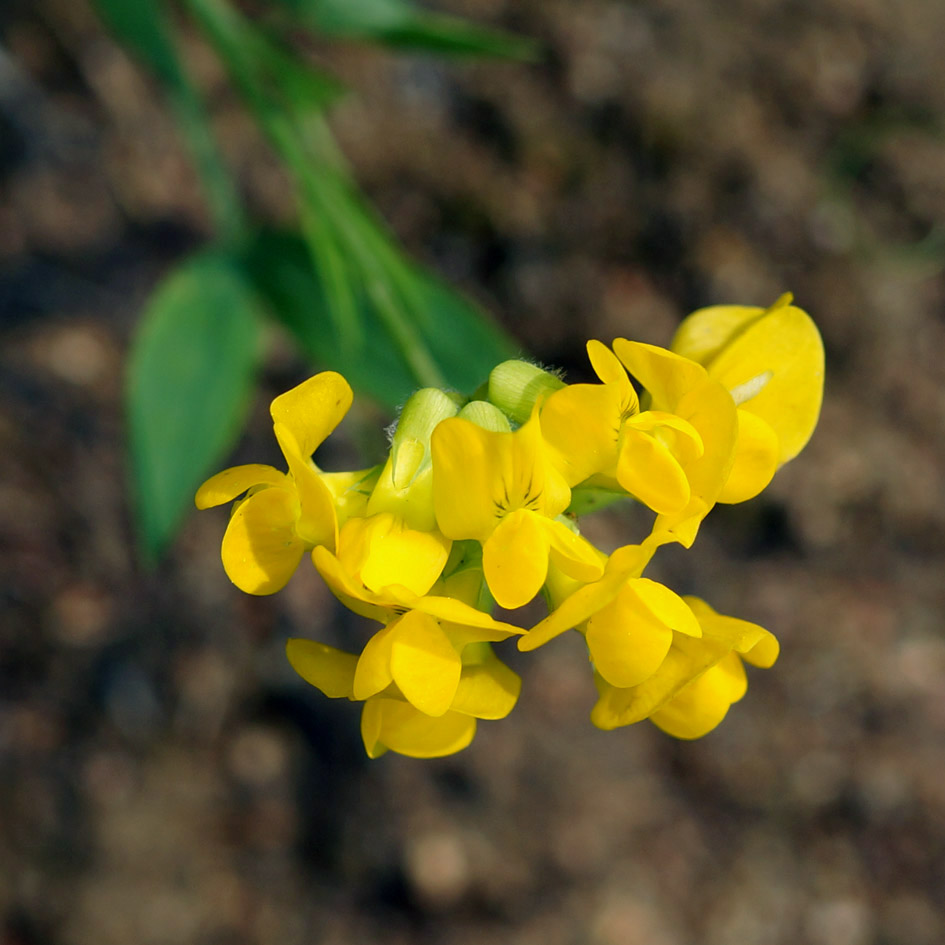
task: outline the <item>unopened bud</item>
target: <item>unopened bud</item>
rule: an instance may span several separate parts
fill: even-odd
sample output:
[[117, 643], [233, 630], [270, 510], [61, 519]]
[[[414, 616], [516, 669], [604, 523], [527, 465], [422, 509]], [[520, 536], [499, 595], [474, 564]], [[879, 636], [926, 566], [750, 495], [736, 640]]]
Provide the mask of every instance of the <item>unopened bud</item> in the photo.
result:
[[558, 377], [526, 361], [518, 360], [508, 360], [494, 368], [489, 377], [489, 401], [497, 406], [517, 423], [522, 424], [528, 420], [536, 401], [566, 386]]
[[485, 401], [475, 400], [466, 405], [458, 414], [460, 418], [465, 419], [491, 432], [511, 432], [511, 426], [507, 417], [499, 408]]

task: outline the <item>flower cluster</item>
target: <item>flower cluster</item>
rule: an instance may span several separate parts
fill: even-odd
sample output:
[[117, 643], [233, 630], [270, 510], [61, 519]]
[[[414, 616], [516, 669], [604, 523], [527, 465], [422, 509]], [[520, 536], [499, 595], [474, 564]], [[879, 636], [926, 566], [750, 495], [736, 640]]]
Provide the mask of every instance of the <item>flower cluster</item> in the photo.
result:
[[[610, 347], [593, 340], [586, 347], [598, 383], [572, 384], [523, 360], [500, 363], [473, 399], [431, 388], [414, 393], [400, 415], [384, 465], [352, 472], [324, 472], [311, 457], [352, 405], [352, 389], [338, 373], [322, 372], [272, 401], [271, 415], [288, 471], [253, 464], [227, 469], [207, 481], [196, 494], [199, 509], [235, 501], [222, 544], [223, 565], [232, 582], [249, 594], [271, 594], [284, 586], [307, 553], [334, 595], [351, 610], [381, 625], [356, 655], [307, 639], [290, 639], [287, 654], [297, 673], [329, 697], [363, 701], [361, 732], [370, 757], [389, 750], [417, 757], [445, 756], [470, 744], [479, 719], [502, 719], [516, 703], [522, 680], [497, 657], [493, 646], [515, 636], [519, 650], [531, 651], [573, 628], [586, 640], [598, 696], [590, 719], [605, 730], [648, 719], [670, 735], [690, 740], [711, 731], [746, 690], [744, 662], [769, 668], [778, 656], [778, 641], [759, 625], [718, 613], [702, 599], [682, 596], [642, 574], [659, 546], [673, 542], [689, 547], [714, 504], [742, 502], [763, 491], [778, 467], [801, 451], [816, 425], [823, 393], [823, 347], [814, 323], [787, 295], [770, 307], [718, 306], [697, 311], [684, 321], [668, 349], [617, 338]], [[649, 534], [606, 555], [580, 534], [579, 514], [626, 495], [655, 513]], [[493, 617], [494, 606], [513, 612], [543, 593], [549, 615], [530, 628]]]

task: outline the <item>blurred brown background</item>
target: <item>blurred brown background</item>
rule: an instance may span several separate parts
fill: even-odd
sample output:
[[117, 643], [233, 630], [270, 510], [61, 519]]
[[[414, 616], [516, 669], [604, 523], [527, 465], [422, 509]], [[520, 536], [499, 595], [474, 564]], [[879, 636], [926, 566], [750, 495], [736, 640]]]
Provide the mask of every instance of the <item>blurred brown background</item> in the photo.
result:
[[[752, 675], [750, 692], [715, 733], [696, 743], [676, 743], [648, 725], [601, 734], [586, 720], [594, 692], [576, 634], [514, 662], [526, 679], [522, 701], [508, 721], [483, 724], [470, 750], [439, 762], [363, 758], [356, 705], [331, 702], [293, 677], [281, 652], [286, 635], [355, 640], [363, 625], [338, 613], [310, 567], [276, 598], [247, 599], [227, 582], [217, 558], [225, 513], [192, 515], [168, 560], [152, 575], [136, 566], [123, 476], [122, 363], [138, 311], [159, 276], [209, 236], [205, 209], [185, 152], [155, 87], [104, 33], [83, 1], [5, 0], [0, 13], [0, 591], [0, 941], [5, 945], [303, 945], [434, 945], [934, 945], [945, 941], [945, 494], [945, 68], [942, 0], [744, 0], [696, 4], [670, 0], [450, 0], [449, 9], [540, 38], [548, 53], [539, 65], [465, 64], [352, 47], [318, 47], [315, 54], [355, 89], [332, 120], [361, 181], [410, 250], [482, 302], [535, 357], [585, 376], [584, 340], [619, 335], [664, 344], [685, 312], [715, 302], [769, 303], [788, 288], [821, 325], [828, 351], [827, 393], [820, 426], [807, 450], [752, 504], [714, 511], [692, 552], [662, 552], [650, 574], [773, 630], [783, 642], [778, 666]], [[261, 219], [290, 219], [292, 191], [203, 45], [188, 48], [232, 167]], [[277, 336], [238, 461], [276, 461], [267, 401], [309, 370]], [[597, 523], [604, 540], [631, 540], [632, 516]], [[366, 407], [343, 427], [352, 441], [384, 419]]]

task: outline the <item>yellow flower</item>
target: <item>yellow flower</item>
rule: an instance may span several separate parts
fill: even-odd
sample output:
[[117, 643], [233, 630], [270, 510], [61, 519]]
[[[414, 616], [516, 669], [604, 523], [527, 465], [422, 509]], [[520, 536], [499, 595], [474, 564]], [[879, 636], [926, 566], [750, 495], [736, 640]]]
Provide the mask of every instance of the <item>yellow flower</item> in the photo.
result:
[[703, 447], [701, 454], [681, 463], [689, 489], [689, 499], [684, 507], [674, 512], [660, 512], [654, 527], [660, 531], [670, 531], [675, 539], [686, 547], [691, 546], [702, 520], [716, 502], [732, 468], [738, 434], [738, 423], [735, 404], [729, 392], [698, 363], [663, 348], [619, 338], [613, 341], [613, 350], [631, 375], [641, 383], [649, 395], [651, 410], [670, 414], [684, 421], [697, 432]]
[[542, 439], [537, 412], [516, 432], [489, 431], [461, 417], [443, 420], [432, 435], [434, 508], [441, 531], [451, 539], [475, 539], [483, 544], [483, 570], [489, 589], [500, 606], [511, 609], [524, 605], [540, 591], [548, 571], [549, 558], [564, 572], [580, 580], [593, 580], [602, 573], [595, 549], [557, 517], [567, 509], [571, 491], [561, 474], [554, 468]]
[[607, 730], [649, 719], [664, 731], [678, 738], [691, 739], [703, 736], [719, 724], [732, 704], [742, 698], [748, 687], [742, 660], [761, 667], [770, 667], [777, 660], [779, 645], [773, 635], [756, 624], [718, 614], [702, 600], [690, 596], [684, 599], [698, 619], [702, 632], [699, 638], [674, 631], [671, 647], [656, 671], [639, 684], [628, 687], [614, 686], [600, 674], [594, 675], [599, 698], [591, 713], [591, 720], [598, 727]]
[[[517, 702], [521, 681], [517, 675], [497, 659], [489, 646], [468, 646], [463, 654], [462, 672], [450, 708], [437, 716], [427, 715], [407, 701], [395, 685], [388, 686], [383, 692], [369, 696], [364, 702], [361, 725], [364, 744], [369, 757], [375, 758], [389, 749], [402, 754], [420, 758], [439, 757], [460, 751], [470, 743], [476, 731], [477, 719], [494, 720], [506, 717]], [[291, 665], [301, 677], [331, 698], [345, 698], [358, 702], [354, 686], [359, 657], [314, 641], [295, 638], [288, 641], [286, 651]]]
[[796, 456], [808, 441], [816, 425], [822, 401], [824, 377], [824, 350], [816, 325], [804, 311], [790, 304], [793, 296], [785, 294], [770, 308], [724, 305], [702, 309], [687, 317], [676, 332], [671, 349], [706, 366], [709, 375], [729, 390], [738, 406], [739, 432], [735, 464], [718, 501], [739, 502], [753, 497], [769, 482], [777, 467]]
[[571, 385], [551, 394], [541, 409], [541, 429], [569, 485], [573, 486], [596, 474], [618, 482], [619, 486], [657, 512], [670, 513], [682, 511], [690, 501], [690, 487], [685, 469], [704, 452], [701, 436], [691, 424], [675, 414], [659, 410], [641, 411], [637, 395], [623, 366], [615, 355], [602, 343], [592, 340], [587, 343], [588, 356], [602, 385], [581, 384]]
[[607, 560], [604, 573], [598, 581], [583, 585], [556, 575], [548, 583], [555, 610], [518, 641], [519, 650], [533, 650], [568, 629], [575, 628], [583, 632], [595, 671], [612, 686], [626, 688], [642, 682], [656, 672], [669, 651], [676, 633], [698, 638], [702, 632], [698, 621], [686, 602], [664, 585], [641, 576], [659, 544], [671, 539], [667, 533], [650, 536], [643, 544], [626, 546], [616, 550]]
[[339, 521], [359, 512], [366, 502], [366, 494], [358, 488], [372, 471], [323, 473], [310, 457], [344, 417], [352, 401], [352, 391], [342, 375], [324, 371], [274, 399], [271, 405], [274, 432], [288, 466], [288, 474], [266, 465], [254, 464], [232, 467], [210, 478], [198, 490], [195, 501], [198, 508], [203, 509], [226, 503], [247, 492], [246, 498], [235, 507], [224, 535], [221, 554], [225, 571], [234, 584], [249, 594], [272, 594], [286, 585], [306, 550], [318, 545], [335, 546]]
[[[372, 589], [364, 584], [362, 579], [346, 567], [345, 562], [357, 561], [360, 520], [351, 520], [341, 531], [338, 557], [323, 547], [314, 548], [313, 561], [332, 591], [350, 609], [386, 624], [367, 643], [358, 660], [352, 680], [352, 697], [361, 701], [382, 693], [394, 684], [401, 697], [425, 715], [437, 717], [449, 711], [458, 695], [467, 648], [473, 645], [499, 641], [523, 632], [520, 628], [498, 621], [455, 596], [418, 593], [402, 583], [393, 583]], [[448, 581], [439, 583], [438, 588], [447, 592], [459, 586], [459, 582]], [[357, 536], [349, 542], [350, 534]]]

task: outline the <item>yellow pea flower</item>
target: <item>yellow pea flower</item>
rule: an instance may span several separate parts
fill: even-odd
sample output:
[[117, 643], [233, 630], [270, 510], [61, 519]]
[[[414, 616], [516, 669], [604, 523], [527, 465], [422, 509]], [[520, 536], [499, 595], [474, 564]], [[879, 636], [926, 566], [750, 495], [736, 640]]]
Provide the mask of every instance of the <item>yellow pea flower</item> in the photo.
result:
[[704, 308], [688, 316], [678, 328], [671, 345], [672, 350], [705, 365], [709, 375], [729, 390], [738, 406], [739, 434], [734, 466], [718, 501], [733, 503], [752, 498], [769, 482], [777, 467], [796, 456], [808, 441], [816, 425], [822, 401], [824, 378], [824, 352], [821, 337], [812, 319], [803, 310], [792, 305], [792, 296], [786, 293], [769, 308], [725, 305]]
[[667, 733], [678, 738], [693, 739], [705, 735], [721, 722], [731, 705], [743, 697], [748, 686], [742, 661], [767, 669], [776, 661], [779, 651], [777, 639], [765, 629], [753, 623], [721, 615], [700, 599], [688, 596], [685, 601], [701, 625], [701, 636], [696, 637], [676, 631], [667, 654], [655, 672], [639, 684], [628, 687], [616, 687], [599, 673], [594, 675], [599, 698], [591, 713], [591, 720], [598, 727], [607, 730], [648, 719]]
[[690, 454], [688, 461], [679, 456], [689, 489], [689, 498], [685, 506], [674, 512], [660, 512], [654, 526], [657, 531], [670, 531], [675, 539], [686, 547], [692, 546], [701, 522], [715, 504], [731, 472], [738, 435], [738, 420], [735, 404], [729, 391], [717, 380], [709, 376], [705, 368], [692, 360], [660, 347], [619, 338], [613, 341], [614, 352], [632, 376], [640, 382], [649, 394], [651, 410], [673, 415], [693, 428], [700, 438], [703, 449], [698, 456]]
[[698, 621], [687, 603], [664, 585], [641, 576], [659, 544], [671, 539], [667, 533], [650, 536], [643, 544], [626, 546], [616, 550], [607, 560], [604, 573], [598, 581], [583, 585], [556, 575], [548, 584], [555, 610], [518, 641], [519, 650], [533, 650], [568, 629], [575, 628], [583, 632], [595, 671], [612, 686], [625, 688], [636, 685], [651, 676], [661, 665], [670, 649], [675, 633], [699, 638], [702, 632]]
[[660, 410], [641, 411], [638, 397], [620, 360], [602, 343], [592, 340], [586, 343], [589, 359], [602, 384], [575, 384], [550, 394], [541, 409], [541, 431], [569, 485], [573, 486], [596, 474], [611, 480], [658, 513], [678, 513], [688, 505], [691, 495], [686, 468], [703, 454], [704, 448], [700, 434], [690, 423], [673, 413]]
[[358, 660], [352, 683], [353, 697], [362, 701], [381, 693], [394, 684], [401, 695], [419, 711], [434, 717], [442, 715], [453, 705], [460, 687], [464, 654], [469, 645], [500, 641], [523, 632], [520, 628], [499, 621], [456, 597], [417, 592], [401, 583], [393, 583], [371, 590], [362, 579], [345, 566], [345, 561], [357, 560], [358, 537], [349, 543], [349, 536], [360, 528], [359, 520], [351, 520], [344, 527], [339, 538], [339, 556], [334, 555], [323, 546], [313, 549], [313, 561], [334, 594], [352, 610], [386, 624], [368, 642]]
[[553, 466], [541, 436], [536, 410], [530, 419], [515, 432], [499, 432], [485, 429], [461, 417], [442, 420], [432, 435], [434, 500], [437, 521], [443, 533], [453, 539], [475, 539], [483, 544], [483, 571], [489, 589], [499, 605], [510, 610], [529, 602], [540, 590], [547, 576], [549, 557], [562, 571], [579, 579], [592, 580], [599, 576], [602, 568], [592, 546], [556, 517], [565, 511], [570, 500], [570, 490], [561, 474]]
[[286, 585], [306, 550], [321, 544], [334, 548], [339, 522], [363, 509], [368, 496], [359, 488], [373, 471], [323, 473], [310, 457], [344, 417], [352, 401], [351, 388], [342, 376], [334, 372], [322, 372], [273, 400], [270, 408], [274, 432], [288, 466], [287, 474], [267, 465], [251, 464], [230, 468], [210, 478], [198, 490], [195, 501], [199, 510], [230, 502], [246, 492], [246, 498], [235, 506], [223, 539], [221, 553], [225, 571], [233, 583], [247, 593], [261, 595], [274, 593]]
[[396, 680], [391, 680], [383, 689], [364, 697], [358, 695], [358, 671], [364, 658], [310, 640], [292, 639], [287, 642], [287, 655], [291, 665], [301, 677], [331, 698], [344, 698], [365, 703], [362, 713], [362, 734], [367, 754], [374, 759], [388, 749], [414, 757], [436, 757], [451, 754], [466, 747], [475, 735], [477, 719], [500, 719], [508, 715], [517, 700], [521, 684], [520, 678], [496, 657], [488, 643], [481, 642], [464, 646], [459, 677], [447, 708], [432, 715], [425, 712], [410, 701]]

